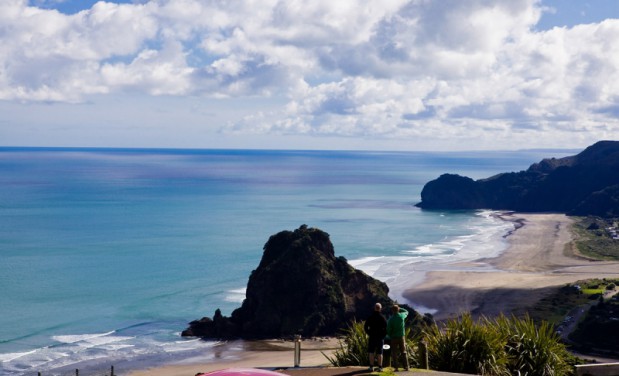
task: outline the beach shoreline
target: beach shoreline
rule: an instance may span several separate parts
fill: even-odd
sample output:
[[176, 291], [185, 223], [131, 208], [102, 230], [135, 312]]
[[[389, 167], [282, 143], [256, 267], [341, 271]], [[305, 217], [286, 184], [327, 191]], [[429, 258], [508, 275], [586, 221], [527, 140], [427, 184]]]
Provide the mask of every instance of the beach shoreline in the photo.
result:
[[[294, 368], [294, 342], [290, 340], [274, 340], [261, 340], [255, 341], [239, 340], [224, 342], [215, 349], [214, 355], [208, 354], [208, 362], [204, 358], [196, 357], [162, 366], [128, 372], [128, 376], [192, 376], [201, 372], [207, 372], [230, 368], [258, 368], [277, 369]], [[301, 351], [300, 366], [305, 367], [314, 367], [331, 365], [325, 355], [329, 355], [339, 347], [339, 339], [330, 337], [302, 339], [300, 346]]]
[[[619, 262], [595, 261], [575, 256], [574, 247], [574, 236], [571, 230], [573, 219], [562, 214], [536, 214], [504, 212], [495, 214], [497, 218], [514, 223], [514, 229], [500, 235], [508, 244], [502, 252], [488, 252], [494, 256], [465, 261], [442, 262], [435, 265], [426, 264], [416, 265], [410, 271], [409, 287], [401, 295], [416, 309], [430, 310], [437, 321], [455, 317], [464, 312], [470, 312], [475, 316], [483, 315], [492, 317], [502, 313], [521, 313], [556, 287], [584, 279], [605, 277], [619, 278]], [[294, 366], [292, 341], [233, 341], [222, 345], [217, 356], [206, 361], [196, 358], [169, 365], [131, 372], [129, 376], [181, 376], [233, 367], [290, 368]], [[324, 354], [331, 354], [340, 344], [336, 338], [318, 339], [304, 339], [302, 343], [301, 367], [330, 365]]]
[[436, 320], [442, 320], [456, 317], [464, 312], [470, 312], [475, 316], [483, 315], [492, 317], [501, 313], [510, 314], [521, 314], [555, 288], [570, 283], [585, 279], [606, 277], [619, 278], [619, 262], [592, 260], [577, 256], [571, 227], [574, 219], [562, 214], [499, 213], [497, 217], [514, 223], [515, 228], [504, 236], [508, 247], [496, 257], [482, 258], [473, 262], [453, 263], [449, 268], [425, 271], [425, 277], [422, 282], [406, 290], [403, 295], [413, 306], [418, 305], [431, 309]]

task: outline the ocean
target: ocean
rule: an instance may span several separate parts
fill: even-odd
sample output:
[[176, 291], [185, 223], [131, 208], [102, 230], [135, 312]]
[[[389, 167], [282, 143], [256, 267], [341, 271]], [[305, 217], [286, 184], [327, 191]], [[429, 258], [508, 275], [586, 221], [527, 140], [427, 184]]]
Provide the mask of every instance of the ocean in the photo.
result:
[[424, 276], [407, 272], [406, 265], [492, 256], [506, 247], [501, 236], [514, 227], [484, 211], [425, 211], [415, 207], [424, 184], [444, 173], [456, 173], [478, 179], [509, 171], [519, 171], [544, 158], [571, 155], [577, 151], [443, 152], [389, 152], [45, 148], [0, 148], [0, 370], [3, 375], [68, 375], [76, 369], [106, 369], [115, 364], [117, 372], [191, 358], [209, 359], [214, 343], [179, 336], [190, 320], [212, 315], [219, 308], [226, 316], [241, 304], [249, 274], [258, 266], [268, 236], [306, 224], [329, 233], [337, 256], [344, 256], [351, 264], [388, 284], [393, 298], [402, 301], [401, 292]]

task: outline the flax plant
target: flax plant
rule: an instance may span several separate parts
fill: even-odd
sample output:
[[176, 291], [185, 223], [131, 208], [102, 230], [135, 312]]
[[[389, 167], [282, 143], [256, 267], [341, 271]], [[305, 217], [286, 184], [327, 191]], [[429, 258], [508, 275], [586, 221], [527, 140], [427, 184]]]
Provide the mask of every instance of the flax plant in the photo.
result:
[[506, 340], [505, 348], [509, 357], [508, 366], [513, 375], [542, 376], [558, 376], [571, 374], [573, 366], [567, 362], [571, 357], [566, 348], [561, 342], [552, 325], [544, 322], [538, 326], [527, 316], [521, 319], [512, 316], [508, 318], [502, 315], [493, 321], [495, 328]]
[[337, 367], [348, 366], [368, 365], [368, 339], [364, 329], [364, 322], [353, 321], [343, 332], [343, 339], [339, 341], [339, 348], [330, 356], [323, 354], [332, 365]]
[[[336, 367], [351, 366], [358, 366], [369, 365], [368, 348], [368, 338], [364, 330], [364, 322], [353, 321], [343, 332], [342, 339], [339, 340], [339, 348], [334, 351], [331, 356], [323, 354], [331, 364]], [[411, 331], [407, 327], [406, 332], [407, 339], [406, 356], [408, 356], [410, 367], [419, 366], [418, 347], [413, 340], [409, 338]], [[383, 366], [387, 366], [391, 356], [386, 352], [384, 356]]]
[[442, 329], [435, 325], [428, 328], [425, 333], [425, 339], [427, 343], [429, 364], [431, 369], [450, 372], [489, 375], [509, 375], [507, 368], [507, 355], [502, 337], [490, 323], [487, 319], [481, 319], [479, 323], [474, 322], [471, 315], [467, 313], [459, 319], [452, 319], [447, 321]]
[[[573, 374], [573, 357], [569, 354], [551, 325], [545, 322], [537, 325], [528, 317], [521, 319], [513, 316], [509, 318], [502, 315], [493, 320], [483, 317], [475, 322], [469, 312], [458, 319], [451, 319], [440, 327], [435, 324], [424, 326], [422, 334], [427, 345], [429, 366], [432, 370], [495, 376], [565, 376]], [[368, 365], [368, 341], [363, 322], [353, 321], [344, 331], [337, 350], [330, 356], [323, 353], [332, 366], [357, 366]], [[420, 362], [417, 342], [420, 338], [410, 339], [410, 328], [407, 328], [407, 354], [411, 366], [419, 366]], [[385, 354], [385, 367], [390, 356]]]

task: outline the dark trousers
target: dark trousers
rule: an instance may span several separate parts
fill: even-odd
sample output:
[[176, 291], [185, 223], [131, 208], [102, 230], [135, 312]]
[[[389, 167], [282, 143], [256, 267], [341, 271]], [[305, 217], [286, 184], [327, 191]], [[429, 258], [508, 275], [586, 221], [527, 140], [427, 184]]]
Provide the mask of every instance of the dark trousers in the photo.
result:
[[405, 337], [397, 337], [391, 339], [391, 363], [392, 367], [397, 368], [399, 367], [400, 360], [402, 360], [404, 368], [409, 369], [409, 365], [408, 358], [406, 352], [406, 348]]

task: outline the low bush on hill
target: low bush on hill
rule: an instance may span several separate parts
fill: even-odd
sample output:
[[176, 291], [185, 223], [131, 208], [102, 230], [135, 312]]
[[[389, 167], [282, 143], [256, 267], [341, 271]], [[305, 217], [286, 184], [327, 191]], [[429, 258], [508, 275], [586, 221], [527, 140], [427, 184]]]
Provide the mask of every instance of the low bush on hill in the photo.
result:
[[537, 324], [546, 321], [558, 327], [561, 325], [567, 315], [575, 308], [584, 306], [594, 300], [599, 300], [600, 296], [605, 292], [614, 290], [619, 281], [616, 279], [597, 279], [583, 280], [570, 284], [565, 285], [557, 289], [555, 289], [533, 306], [527, 309], [531, 317]]
[[613, 238], [608, 228], [617, 228], [618, 218], [601, 218], [590, 216], [588, 217], [578, 217], [574, 224], [573, 228], [578, 236], [576, 242], [576, 246], [581, 255], [595, 259], [610, 260], [619, 260], [619, 240]]
[[614, 334], [619, 333], [619, 302], [616, 298], [606, 299], [601, 295], [597, 303], [590, 307], [590, 308], [578, 324], [577, 328], [569, 337], [580, 351], [588, 353], [596, 353], [614, 357], [619, 356], [619, 337]]

